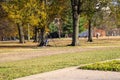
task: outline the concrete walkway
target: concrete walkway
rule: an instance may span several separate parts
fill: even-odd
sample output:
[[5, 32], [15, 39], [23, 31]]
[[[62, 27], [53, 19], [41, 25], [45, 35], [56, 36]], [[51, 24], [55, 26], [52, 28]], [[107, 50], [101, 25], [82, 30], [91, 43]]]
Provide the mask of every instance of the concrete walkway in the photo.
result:
[[99, 71], [85, 70], [78, 69], [78, 67], [70, 67], [72, 68], [67, 68], [53, 71], [39, 74], [29, 76], [21, 78], [15, 79], [16, 80], [120, 80], [120, 72], [114, 72], [106, 71], [108, 72], [103, 71]]

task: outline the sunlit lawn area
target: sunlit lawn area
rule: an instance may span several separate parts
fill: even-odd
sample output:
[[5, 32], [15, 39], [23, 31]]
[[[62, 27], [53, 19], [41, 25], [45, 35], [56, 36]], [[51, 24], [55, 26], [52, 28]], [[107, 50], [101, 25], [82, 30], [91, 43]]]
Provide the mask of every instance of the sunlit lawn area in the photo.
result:
[[[50, 44], [52, 48], [49, 47], [46, 47], [47, 49], [55, 49], [56, 51], [62, 48], [68, 49], [71, 48], [71, 50], [73, 53], [58, 54], [43, 56], [40, 57], [40, 56], [23, 60], [19, 60], [7, 62], [4, 62], [0, 63], [0, 80], [12, 80], [16, 78], [30, 75], [40, 73], [46, 72], [54, 70], [68, 67], [73, 66], [80, 66], [81, 64], [85, 64], [94, 63], [107, 60], [115, 59], [119, 59], [120, 57], [120, 39], [118, 38], [116, 39], [98, 39], [100, 40], [95, 39], [93, 43], [89, 43], [85, 41], [87, 39], [80, 39], [81, 44], [82, 45], [78, 47], [82, 47], [84, 48], [91, 47], [95, 47], [97, 46], [99, 48], [100, 46], [100, 49], [97, 49], [96, 48], [88, 51], [89, 50], [78, 52], [74, 52], [74, 51], [72, 48], [72, 47], [66, 47], [65, 46], [68, 43], [70, 43], [70, 39], [57, 39], [53, 44], [53, 41], [50, 42]], [[15, 53], [13, 54], [18, 54], [17, 51], [20, 51], [26, 54], [28, 54], [33, 51], [33, 52], [37, 50], [38, 52], [44, 49], [46, 48], [36, 48], [32, 47], [33, 48], [22, 48], [17, 49], [11, 48], [1, 48], [0, 51], [0, 55], [5, 54], [7, 51], [7, 54], [12, 54], [13, 51]], [[101, 46], [106, 46], [108, 47], [101, 48]], [[61, 45], [60, 42], [64, 42], [63, 45]], [[58, 47], [55, 47], [53, 46], [57, 46]], [[27, 49], [26, 53], [25, 51]], [[58, 42], [59, 44], [57, 44]], [[64, 46], [62, 47], [60, 46]], [[46, 50], [48, 51], [50, 50]]]
[[[91, 43], [87, 42], [87, 38], [79, 38], [80, 46], [108, 46], [115, 45], [113, 46], [117, 45], [115, 46], [120, 46], [120, 37], [115, 38], [117, 37], [113, 38], [109, 37], [102, 38], [102, 37], [98, 39], [94, 38], [93, 37], [93, 42]], [[27, 40], [25, 44], [21, 44], [17, 41], [6, 41], [2, 42], [1, 40], [0, 44], [0, 47], [10, 47], [8, 48], [12, 47], [16, 48], [14, 47], [35, 47], [40, 43], [33, 43], [33, 39], [31, 42], [27, 42]], [[53, 47], [55, 46], [56, 47], [64, 47], [70, 44], [71, 44], [71, 38], [63, 38], [59, 39], [49, 39], [49, 45]]]
[[[120, 46], [120, 37], [114, 38], [108, 37], [96, 39], [94, 36], [92, 44], [91, 42], [87, 42], [87, 38], [79, 38], [80, 46], [86, 46], [84, 47], [91, 46], [108, 46], [115, 45], [113, 46], [117, 45], [115, 46]], [[63, 38], [61, 39], [57, 39], [53, 40], [55, 39], [51, 40], [50, 41], [50, 45], [53, 46], [67, 46], [65, 45], [71, 44], [71, 38], [66, 38], [68, 39]]]
[[95, 63], [93, 64], [80, 67], [80, 69], [84, 69], [93, 70], [97, 70], [110, 71], [115, 71], [120, 72], [120, 60], [112, 60], [114, 61], [110, 61], [101, 63], [99, 62], [100, 63]]
[[27, 60], [17, 61], [6, 63], [1, 63], [0, 66], [0, 80], [12, 80], [14, 78], [30, 75], [44, 72], [58, 69], [72, 66], [77, 66], [81, 64], [85, 64], [92, 63], [100, 61], [108, 60], [113, 59], [120, 58], [120, 49], [118, 48], [111, 48], [113, 49], [101, 50], [95, 50], [88, 52], [75, 53], [61, 54], [54, 55], [50, 56], [40, 57], [32, 59]]

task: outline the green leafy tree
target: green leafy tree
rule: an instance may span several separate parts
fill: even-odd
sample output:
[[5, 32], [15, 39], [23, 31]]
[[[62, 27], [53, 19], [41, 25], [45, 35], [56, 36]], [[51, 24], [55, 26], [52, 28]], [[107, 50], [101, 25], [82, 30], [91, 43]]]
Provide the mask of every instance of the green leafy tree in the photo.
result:
[[80, 33], [86, 30], [87, 28], [86, 29], [87, 20], [85, 16], [81, 16], [80, 18], [79, 25], [79, 33]]
[[53, 22], [49, 25], [50, 33], [57, 32], [58, 31], [56, 26]]
[[47, 10], [48, 14], [48, 22], [52, 23], [50, 22], [54, 21], [55, 23], [57, 28], [57, 32], [59, 36], [60, 39], [62, 32], [63, 34], [63, 29], [62, 31], [63, 27], [63, 24], [66, 19], [66, 15], [68, 15], [70, 7], [70, 1], [60, 0], [52, 0], [52, 5], [51, 3], [52, 7], [51, 5]]
[[86, 1], [82, 1], [82, 4], [80, 10], [81, 8], [81, 14], [87, 15], [86, 16], [86, 17], [88, 21], [88, 42], [92, 42], [92, 21], [94, 14], [95, 16], [96, 10], [96, 6], [99, 2], [96, 0], [92, 1], [94, 0], [84, 0]]
[[[72, 25], [72, 19], [70, 15], [69, 16], [65, 22], [64, 21], [63, 29], [64, 33], [71, 34], [72, 34], [73, 30]], [[86, 25], [87, 21], [85, 16], [81, 16], [80, 18], [79, 25], [79, 33], [81, 33], [81, 32], [86, 30]], [[67, 14], [67, 16], [68, 16], [68, 15]]]

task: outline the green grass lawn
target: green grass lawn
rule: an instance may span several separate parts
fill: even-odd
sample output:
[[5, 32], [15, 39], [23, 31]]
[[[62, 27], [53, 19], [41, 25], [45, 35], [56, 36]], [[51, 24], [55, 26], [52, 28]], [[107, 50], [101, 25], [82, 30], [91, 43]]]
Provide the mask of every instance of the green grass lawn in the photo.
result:
[[40, 57], [32, 59], [18, 61], [3, 63], [0, 64], [0, 80], [11, 80], [15, 78], [26, 76], [34, 74], [41, 73], [54, 70], [63, 68], [73, 66], [78, 66], [82, 64], [94, 63], [97, 62], [107, 60], [115, 59], [120, 58], [120, 51], [119, 47], [115, 48], [109, 48], [98, 50], [86, 51], [78, 53], [73, 53], [59, 54], [48, 56]]
[[100, 63], [97, 63], [93, 64], [80, 67], [80, 69], [84, 69], [93, 70], [97, 70], [110, 71], [115, 71], [120, 72], [120, 60], [114, 60], [112, 61]]

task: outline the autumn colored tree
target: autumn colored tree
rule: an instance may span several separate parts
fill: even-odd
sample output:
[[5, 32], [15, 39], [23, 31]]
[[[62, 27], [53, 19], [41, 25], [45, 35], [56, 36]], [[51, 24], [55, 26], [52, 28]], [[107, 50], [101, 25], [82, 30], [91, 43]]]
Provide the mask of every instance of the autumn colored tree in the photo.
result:
[[17, 26], [15, 25], [14, 24], [11, 20], [11, 19], [8, 18], [8, 14], [7, 13], [4, 9], [2, 5], [4, 2], [5, 1], [1, 1], [0, 4], [0, 35], [1, 33], [0, 38], [1, 40], [5, 40], [5, 38], [9, 38], [17, 36], [16, 35], [16, 28], [13, 26]]
[[4, 10], [2, 6], [2, 2], [0, 2], [0, 19], [1, 19], [7, 16], [7, 14], [5, 10]]
[[[42, 1], [38, 1], [36, 5], [36, 8], [34, 9], [34, 13], [32, 17], [34, 17], [35, 19], [31, 19], [31, 20], [36, 20], [36, 21], [34, 21], [34, 22], [36, 22], [36, 24], [33, 24], [34, 26], [38, 26], [38, 27], [36, 27], [35, 29], [37, 28], [37, 30], [36, 31], [38, 31], [39, 30], [40, 32], [39, 32], [39, 43], [40, 43], [39, 46], [44, 46], [45, 43], [45, 38], [46, 38], [46, 32], [48, 32], [46, 31], [47, 30], [47, 12], [46, 9], [47, 9], [46, 1], [43, 1], [43, 0]], [[39, 7], [39, 6], [41, 6]], [[33, 21], [32, 21], [33, 22]]]
[[[44, 0], [38, 1], [40, 0], [29, 0], [31, 1], [27, 2], [27, 5], [25, 7], [27, 11], [29, 14], [27, 16], [26, 23], [27, 21], [30, 25], [35, 27], [35, 34], [39, 34], [39, 44], [40, 42], [39, 46], [43, 46], [45, 42], [45, 39], [47, 27], [46, 24], [47, 26], [47, 13], [46, 9], [47, 9], [46, 1]], [[34, 36], [36, 36], [35, 38], [37, 41], [37, 35]]]
[[[13, 1], [9, 1], [4, 4], [4, 9], [8, 12], [10, 19], [11, 17], [16, 24], [17, 24], [19, 33], [20, 41], [20, 43], [24, 43], [24, 37], [23, 30], [23, 26], [29, 24], [32, 26], [38, 26], [39, 29], [42, 30], [41, 33], [41, 35], [44, 28], [45, 30], [46, 20], [45, 6], [45, 2], [44, 1], [34, 0], [26, 0], [28, 1], [20, 0], [22, 1], [18, 0], [11, 0]], [[41, 39], [43, 38], [39, 38]], [[40, 40], [42, 41], [44, 40]]]
[[26, 1], [20, 0], [22, 1], [18, 0], [11, 0], [13, 1], [9, 1], [5, 2], [3, 6], [4, 8], [7, 12], [8, 13], [8, 17], [12, 19], [14, 22], [15, 23], [16, 23], [18, 28], [19, 38], [20, 42], [19, 40], [20, 43], [24, 43], [24, 36], [23, 29], [24, 21], [26, 14], [25, 16], [25, 12], [24, 8], [25, 10], [24, 6], [26, 3]]
[[9, 19], [6, 17], [7, 18], [2, 18], [4, 19], [0, 20], [0, 35], [1, 33], [0, 38], [2, 40], [8, 40], [15, 39], [17, 34], [17, 28], [15, 24]]

